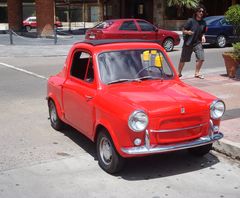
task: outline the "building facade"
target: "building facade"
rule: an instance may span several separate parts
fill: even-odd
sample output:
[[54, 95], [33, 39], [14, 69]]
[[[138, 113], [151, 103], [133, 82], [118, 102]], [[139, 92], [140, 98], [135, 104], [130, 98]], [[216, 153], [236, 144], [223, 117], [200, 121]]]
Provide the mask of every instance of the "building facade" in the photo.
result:
[[[142, 18], [147, 20], [158, 26], [170, 29], [179, 29], [184, 21], [188, 18], [192, 16], [192, 10], [182, 9], [179, 16], [177, 7], [167, 7], [167, 0], [0, 0], [0, 23], [8, 23], [10, 29], [17, 30], [17, 31], [22, 29], [22, 20], [30, 16], [37, 16], [37, 31], [40, 37], [53, 34], [54, 21], [57, 19], [64, 23], [74, 24], [77, 25], [83, 22], [97, 22], [108, 19], [121, 18]], [[206, 6], [209, 15], [223, 15], [226, 10], [233, 4], [240, 3], [240, 0], [204, 0], [200, 1]]]

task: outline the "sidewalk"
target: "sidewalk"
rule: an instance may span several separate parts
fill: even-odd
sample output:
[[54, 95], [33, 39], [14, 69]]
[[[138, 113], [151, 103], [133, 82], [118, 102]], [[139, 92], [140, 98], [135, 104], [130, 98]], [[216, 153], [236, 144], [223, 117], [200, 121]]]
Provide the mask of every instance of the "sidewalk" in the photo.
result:
[[224, 133], [224, 138], [214, 144], [214, 149], [231, 157], [240, 160], [240, 97], [240, 81], [234, 80], [236, 79], [231, 79], [224, 75], [219, 73], [213, 73], [206, 76], [204, 80], [200, 79], [192, 78], [182, 78], [183, 81], [200, 89], [210, 93], [218, 97], [224, 101], [226, 105], [226, 111], [220, 125], [220, 131]]

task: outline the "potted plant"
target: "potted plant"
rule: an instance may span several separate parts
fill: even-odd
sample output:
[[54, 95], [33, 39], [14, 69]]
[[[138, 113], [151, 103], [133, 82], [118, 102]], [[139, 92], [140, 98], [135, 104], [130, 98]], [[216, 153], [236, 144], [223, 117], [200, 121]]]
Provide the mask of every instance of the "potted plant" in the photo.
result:
[[[240, 42], [233, 44], [233, 50], [229, 52], [224, 52], [223, 55], [224, 60], [227, 72], [227, 74], [230, 78], [234, 78], [236, 74], [237, 68], [239, 66], [240, 62]], [[229, 8], [226, 12], [225, 15], [226, 20], [231, 24], [233, 25], [235, 35], [237, 38], [237, 40], [240, 40], [240, 5], [238, 4], [237, 4], [230, 7]]]

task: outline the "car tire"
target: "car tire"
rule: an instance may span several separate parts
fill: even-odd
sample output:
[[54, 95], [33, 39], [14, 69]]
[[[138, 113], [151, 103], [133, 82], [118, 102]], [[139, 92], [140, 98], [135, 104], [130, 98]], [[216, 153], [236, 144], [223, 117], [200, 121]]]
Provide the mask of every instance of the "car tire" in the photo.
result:
[[217, 47], [222, 48], [226, 47], [227, 43], [226, 37], [223, 35], [219, 35], [217, 38], [217, 44], [216, 42], [217, 46]]
[[56, 106], [53, 100], [49, 100], [48, 104], [49, 110], [49, 114], [51, 125], [55, 130], [60, 131], [64, 128], [64, 123], [59, 117], [57, 111]]
[[191, 155], [199, 156], [203, 156], [208, 153], [209, 153], [210, 150], [212, 150], [212, 144], [210, 144], [206, 145], [197, 147], [191, 148], [188, 149], [189, 153], [193, 154]]
[[124, 158], [120, 156], [116, 150], [112, 140], [109, 134], [106, 130], [101, 130], [98, 135], [97, 138], [97, 142], [96, 146], [98, 162], [100, 167], [105, 171], [111, 174], [117, 173], [118, 172], [123, 168], [125, 160]]
[[163, 48], [168, 52], [172, 51], [174, 47], [174, 42], [172, 38], [167, 38], [167, 40], [166, 38], [162, 44]]
[[29, 32], [30, 32], [32, 28], [30, 28], [32, 27], [28, 25], [26, 26], [25, 27], [26, 31]]

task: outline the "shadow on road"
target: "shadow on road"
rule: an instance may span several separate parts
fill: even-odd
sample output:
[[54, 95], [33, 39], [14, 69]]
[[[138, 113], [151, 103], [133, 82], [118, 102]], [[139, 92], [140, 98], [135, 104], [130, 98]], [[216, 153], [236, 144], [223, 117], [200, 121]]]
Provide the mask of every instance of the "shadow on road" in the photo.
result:
[[117, 175], [124, 179], [129, 180], [147, 180], [157, 178], [161, 178], [178, 175], [194, 171], [198, 171], [205, 168], [215, 169], [211, 166], [219, 162], [218, 158], [214, 155], [210, 153], [202, 157], [195, 157], [189, 154], [186, 150], [179, 151], [170, 153], [161, 154], [145, 157], [139, 158], [129, 159], [124, 170]]
[[[189, 154], [186, 150], [168, 153], [136, 158], [127, 159], [124, 169], [120, 172], [114, 175], [123, 179], [132, 181], [137, 180], [146, 180], [163, 177], [167, 177], [182, 174], [207, 168], [214, 169], [212, 166], [219, 162], [218, 158], [214, 155], [210, 153], [202, 157], [196, 157]], [[97, 161], [97, 157], [95, 148], [95, 144], [79, 132], [71, 127], [68, 126], [63, 132], [64, 134], [88, 153]]]

